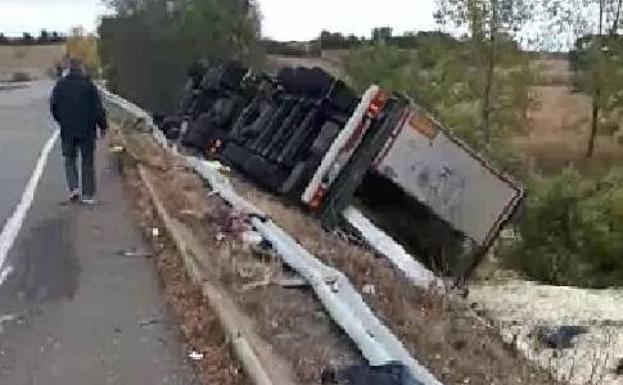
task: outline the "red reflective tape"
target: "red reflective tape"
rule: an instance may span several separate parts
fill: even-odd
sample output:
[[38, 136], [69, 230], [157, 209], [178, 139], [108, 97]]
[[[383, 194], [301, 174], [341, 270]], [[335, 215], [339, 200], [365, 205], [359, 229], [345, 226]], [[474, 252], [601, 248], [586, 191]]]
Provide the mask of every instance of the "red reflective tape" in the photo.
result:
[[324, 186], [320, 186], [316, 191], [309, 205], [313, 210], [316, 210], [320, 208], [325, 197], [326, 196], [327, 190]]
[[378, 168], [383, 161], [389, 154], [398, 137], [404, 128], [408, 118], [411, 116], [410, 110], [406, 110], [403, 115], [399, 123], [394, 129], [390, 137], [387, 141], [384, 147], [375, 160], [373, 164], [373, 168]]

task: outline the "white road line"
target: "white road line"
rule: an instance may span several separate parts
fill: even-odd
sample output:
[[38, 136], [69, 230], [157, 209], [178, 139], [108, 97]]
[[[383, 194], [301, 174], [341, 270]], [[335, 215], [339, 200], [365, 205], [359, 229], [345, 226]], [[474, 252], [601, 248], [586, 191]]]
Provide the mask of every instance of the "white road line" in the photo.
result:
[[56, 129], [43, 148], [35, 168], [18, 204], [13, 212], [4, 226], [0, 235], [0, 268], [3, 268], [0, 285], [4, 282], [13, 268], [4, 266], [8, 255], [17, 237], [22, 226], [27, 213], [31, 206], [34, 199], [37, 187], [46, 165], [49, 155], [60, 135], [60, 131]]

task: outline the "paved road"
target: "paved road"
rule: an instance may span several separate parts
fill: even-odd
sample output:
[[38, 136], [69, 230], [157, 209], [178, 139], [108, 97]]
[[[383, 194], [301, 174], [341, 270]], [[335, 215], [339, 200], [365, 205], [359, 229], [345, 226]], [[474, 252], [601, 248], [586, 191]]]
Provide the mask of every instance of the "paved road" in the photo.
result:
[[[61, 172], [60, 150], [58, 142], [49, 157], [31, 208], [2, 269], [10, 268], [13, 272], [0, 288], [0, 385], [69, 385], [100, 384], [143, 385], [160, 384], [195, 384], [196, 380], [186, 361], [177, 330], [159, 296], [157, 279], [150, 260], [119, 255], [120, 250], [146, 250], [146, 246], [131, 220], [123, 189], [112, 160], [104, 150], [99, 152], [100, 205], [94, 208], [59, 204], [67, 194]], [[0, 90], [0, 230], [16, 206], [37, 162], [40, 152], [55, 128], [47, 114], [47, 101], [51, 83], [42, 81], [24, 89]]]

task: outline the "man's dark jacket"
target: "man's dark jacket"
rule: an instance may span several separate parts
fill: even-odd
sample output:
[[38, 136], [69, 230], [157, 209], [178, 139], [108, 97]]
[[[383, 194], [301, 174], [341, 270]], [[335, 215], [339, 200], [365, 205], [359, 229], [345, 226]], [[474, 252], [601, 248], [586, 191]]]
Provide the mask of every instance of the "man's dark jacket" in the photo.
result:
[[59, 124], [61, 128], [61, 137], [65, 140], [69, 140], [78, 139], [83, 140], [96, 138], [96, 130], [98, 126], [103, 132], [108, 128], [106, 116], [97, 87], [94, 84], [90, 79], [78, 71], [71, 71], [67, 76], [59, 80], [54, 88], [51, 99], [51, 111], [54, 118]]

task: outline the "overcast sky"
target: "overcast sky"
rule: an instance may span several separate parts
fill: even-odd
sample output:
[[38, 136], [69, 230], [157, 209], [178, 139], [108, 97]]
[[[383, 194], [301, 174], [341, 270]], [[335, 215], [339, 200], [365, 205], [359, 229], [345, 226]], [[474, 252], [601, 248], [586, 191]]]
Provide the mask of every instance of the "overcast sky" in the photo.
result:
[[0, 0], [0, 32], [11, 35], [20, 35], [25, 31], [37, 34], [44, 28], [50, 31], [68, 32], [72, 26], [82, 25], [90, 30], [94, 30], [97, 22], [98, 15], [102, 14], [105, 10], [100, 0]]
[[265, 35], [280, 40], [307, 40], [318, 36], [322, 28], [333, 32], [354, 33], [359, 36], [369, 36], [372, 28], [376, 26], [391, 26], [397, 32], [435, 29], [433, 14], [435, 6], [435, 0], [259, 0], [263, 17], [263, 30]]
[[[354, 33], [359, 36], [368, 36], [374, 26], [393, 26], [396, 32], [427, 30], [434, 29], [433, 13], [435, 0], [259, 0], [263, 17], [263, 31], [266, 36], [280, 40], [307, 40], [318, 36], [322, 29], [346, 33]], [[81, 25], [93, 31], [97, 24], [98, 16], [106, 11], [99, 0], [0, 0], [0, 32], [12, 35], [21, 35], [24, 30], [37, 35], [42, 28], [66, 33], [72, 26]]]

